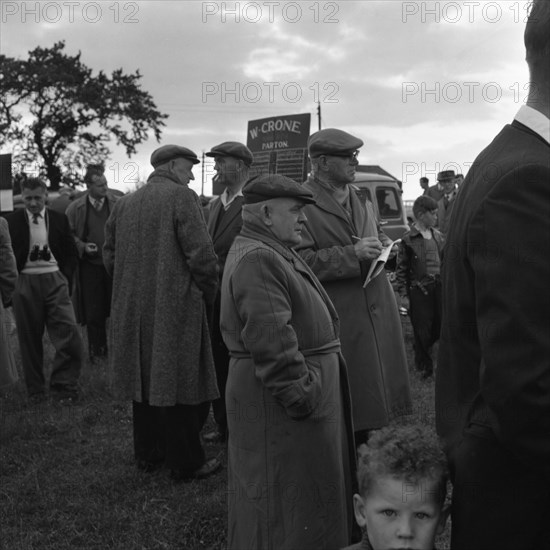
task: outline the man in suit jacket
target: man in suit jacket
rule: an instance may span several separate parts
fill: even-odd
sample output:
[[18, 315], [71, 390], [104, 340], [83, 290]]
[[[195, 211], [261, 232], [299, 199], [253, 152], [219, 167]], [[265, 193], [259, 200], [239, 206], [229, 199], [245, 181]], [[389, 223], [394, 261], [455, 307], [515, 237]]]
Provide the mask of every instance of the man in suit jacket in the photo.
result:
[[[229, 141], [222, 143], [214, 147], [205, 155], [214, 158], [216, 174], [213, 181], [225, 186], [223, 193], [211, 202], [208, 218], [208, 230], [212, 238], [215, 251], [218, 258], [219, 271], [221, 279], [228, 252], [236, 236], [240, 233], [242, 225], [241, 213], [243, 200], [242, 189], [249, 176], [249, 168], [253, 161], [253, 156], [250, 150], [242, 143]], [[227, 417], [225, 401], [225, 388], [228, 374], [229, 360], [229, 353], [222, 337], [219, 324], [220, 318], [220, 292], [218, 292], [214, 305], [212, 324], [212, 346], [220, 397], [211, 404], [218, 430], [204, 434], [204, 440], [211, 441], [219, 439], [225, 440], [227, 436]]]
[[87, 325], [88, 345], [88, 352], [91, 362], [107, 355], [106, 319], [109, 317], [112, 291], [112, 280], [106, 271], [103, 263], [102, 252], [104, 241], [104, 227], [118, 197], [108, 189], [103, 165], [89, 165], [84, 178], [88, 191], [70, 204], [66, 211], [79, 254], [79, 271], [76, 283], [76, 291], [80, 322]]
[[82, 360], [82, 344], [76, 323], [74, 311], [70, 296], [72, 279], [77, 262], [77, 252], [66, 215], [46, 208], [47, 187], [43, 181], [37, 178], [32, 178], [21, 183], [23, 201], [26, 208], [9, 215], [8, 220], [19, 276], [13, 296], [13, 306], [17, 327], [24, 373], [29, 397], [38, 401], [45, 397], [42, 339], [45, 326], [56, 351], [50, 381], [50, 390], [54, 397], [62, 401], [72, 401], [78, 398], [77, 386]]
[[453, 206], [458, 190], [456, 186], [456, 173], [452, 170], [447, 170], [437, 173], [438, 184], [442, 186], [443, 193], [441, 197], [437, 202], [438, 209], [437, 216], [437, 222], [436, 227], [444, 234], [448, 232], [450, 217], [452, 212]]
[[109, 361], [112, 368], [114, 390], [119, 398], [133, 400], [134, 450], [138, 468], [150, 472], [165, 463], [174, 480], [205, 477], [215, 472], [221, 465], [216, 459], [207, 460], [200, 439], [202, 411], [218, 394], [208, 326], [207, 312], [212, 306], [218, 286], [217, 259], [206, 227], [198, 197], [186, 184], [193, 178], [192, 166], [199, 162], [195, 153], [187, 148], [174, 145], [166, 145], [154, 151], [150, 161], [155, 169], [143, 187], [121, 198], [116, 202], [105, 227], [104, 262], [107, 272], [113, 276], [113, 300], [111, 316]]
[[550, 537], [550, 293], [548, 283], [550, 277], [550, 1], [535, 0], [524, 32], [531, 86], [526, 105], [522, 106], [511, 125], [506, 125], [472, 165], [457, 197], [443, 259], [443, 318], [436, 383], [436, 419], [438, 431], [445, 441], [453, 479], [452, 527], [451, 548], [455, 550], [486, 550], [490, 548], [533, 550], [547, 548]]

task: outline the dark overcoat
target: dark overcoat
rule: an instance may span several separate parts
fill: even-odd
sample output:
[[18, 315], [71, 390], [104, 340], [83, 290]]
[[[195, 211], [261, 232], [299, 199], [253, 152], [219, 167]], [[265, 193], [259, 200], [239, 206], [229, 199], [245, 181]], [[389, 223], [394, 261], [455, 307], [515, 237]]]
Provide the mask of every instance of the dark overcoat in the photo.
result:
[[15, 287], [18, 275], [15, 258], [13, 253], [8, 225], [5, 219], [0, 216], [0, 345], [0, 391], [17, 380], [17, 368], [14, 355], [11, 348], [9, 330], [11, 322], [4, 308], [4, 304], [11, 304], [11, 297]]
[[408, 370], [400, 318], [394, 293], [384, 270], [364, 288], [362, 284], [371, 262], [359, 262], [354, 251], [354, 237], [378, 236], [378, 229], [374, 213], [370, 204], [361, 202], [354, 192], [350, 190], [350, 197], [353, 214], [353, 221], [326, 186], [310, 180], [303, 185], [314, 194], [317, 204], [305, 206], [304, 211], [308, 219], [302, 233], [303, 239], [297, 250], [320, 280], [333, 303], [340, 317], [342, 350], [348, 367], [352, 399], [354, 425], [356, 430], [374, 429], [386, 426], [392, 417], [407, 414], [411, 411], [411, 403]]
[[197, 195], [185, 185], [180, 184], [171, 172], [156, 170], [142, 188], [116, 202], [105, 227], [106, 237], [103, 253], [105, 267], [113, 277], [113, 296], [110, 329], [110, 364], [113, 376], [113, 387], [119, 397], [140, 402], [147, 400], [152, 406], [192, 405], [215, 399], [218, 395], [207, 321], [206, 305], [213, 302], [218, 282], [217, 260], [206, 227]]
[[229, 432], [228, 549], [297, 550], [332, 550], [348, 545], [352, 521], [352, 478], [354, 467], [353, 433], [346, 368], [340, 350], [337, 315], [326, 293], [302, 259], [258, 224], [246, 224], [229, 251], [222, 282], [221, 329], [231, 356], [226, 393]]
[[[88, 199], [89, 193], [87, 192], [70, 203], [65, 212], [71, 228], [80, 260], [83, 260], [85, 246], [87, 242], [86, 239], [86, 227], [89, 208], [93, 208]], [[75, 281], [74, 289], [72, 297], [77, 322], [84, 324], [86, 318], [80, 268], [77, 268], [74, 281]], [[109, 190], [104, 200], [107, 201], [109, 212], [113, 210], [115, 202], [120, 198]]]

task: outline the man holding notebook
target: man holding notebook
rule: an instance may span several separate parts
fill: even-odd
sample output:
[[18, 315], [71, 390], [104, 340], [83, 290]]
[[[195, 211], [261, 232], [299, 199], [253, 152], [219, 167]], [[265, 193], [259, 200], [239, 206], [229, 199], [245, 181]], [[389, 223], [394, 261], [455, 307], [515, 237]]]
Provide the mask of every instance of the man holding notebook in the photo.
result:
[[342, 351], [347, 363], [351, 388], [356, 445], [365, 442], [368, 431], [386, 426], [392, 418], [410, 413], [411, 404], [407, 362], [405, 353], [400, 320], [394, 293], [383, 269], [367, 285], [363, 286], [371, 264], [391, 241], [380, 229], [370, 201], [362, 202], [355, 193], [353, 183], [358, 162], [357, 157], [363, 141], [341, 130], [325, 129], [311, 135], [308, 146], [312, 167], [311, 177], [303, 185], [313, 193], [316, 203], [305, 206], [304, 212], [307, 218], [302, 234], [302, 242], [296, 249], [320, 280], [335, 306], [340, 318]]

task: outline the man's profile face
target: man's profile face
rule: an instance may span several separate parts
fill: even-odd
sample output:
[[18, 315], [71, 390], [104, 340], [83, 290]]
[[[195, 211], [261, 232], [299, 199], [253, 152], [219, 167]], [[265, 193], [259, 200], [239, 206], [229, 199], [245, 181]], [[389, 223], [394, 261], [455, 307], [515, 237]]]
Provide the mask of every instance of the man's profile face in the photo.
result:
[[34, 189], [30, 189], [23, 187], [21, 195], [26, 208], [29, 212], [33, 214], [37, 214], [41, 212], [45, 206], [47, 196], [47, 192], [41, 187], [38, 187]]
[[355, 177], [356, 167], [359, 163], [357, 158], [354, 153], [346, 156], [325, 155], [325, 158], [329, 169], [328, 174], [332, 183], [343, 184], [353, 183]]
[[193, 174], [192, 169], [194, 165], [192, 161], [186, 158], [178, 157], [172, 161], [172, 170], [178, 178], [182, 184], [187, 185], [190, 181], [195, 179]]
[[98, 174], [91, 176], [91, 182], [87, 184], [88, 190], [91, 197], [98, 200], [104, 198], [107, 194], [108, 189], [106, 177]]
[[213, 182], [219, 183], [223, 185], [230, 185], [239, 181], [240, 177], [240, 160], [234, 157], [226, 156], [216, 156], [214, 158], [215, 162], [214, 167], [216, 174], [213, 179]]
[[291, 198], [281, 198], [270, 201], [268, 208], [270, 212], [269, 217], [271, 222], [270, 229], [276, 237], [288, 247], [293, 247], [299, 245], [302, 239], [301, 234], [303, 226], [307, 219], [303, 211], [305, 204], [301, 201]]

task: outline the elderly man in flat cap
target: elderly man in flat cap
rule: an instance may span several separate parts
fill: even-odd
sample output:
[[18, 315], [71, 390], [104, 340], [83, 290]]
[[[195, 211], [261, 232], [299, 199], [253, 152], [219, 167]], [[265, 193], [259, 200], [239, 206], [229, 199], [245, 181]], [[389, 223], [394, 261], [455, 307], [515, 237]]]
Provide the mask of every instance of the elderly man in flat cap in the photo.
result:
[[[249, 176], [249, 168], [253, 161], [253, 154], [243, 143], [228, 141], [215, 146], [205, 155], [214, 158], [214, 168], [216, 172], [213, 182], [221, 184], [225, 187], [223, 193], [209, 204], [207, 227], [213, 241], [214, 249], [217, 255], [221, 278], [228, 252], [235, 238], [240, 232], [242, 225], [241, 209], [243, 201], [242, 188]], [[219, 326], [220, 300], [220, 293], [218, 292], [214, 305], [212, 324], [212, 346], [220, 398], [211, 403], [218, 430], [207, 433], [203, 436], [206, 441], [226, 440], [227, 434], [227, 419], [225, 403], [225, 388], [229, 363], [229, 354], [222, 337]]]
[[442, 197], [437, 201], [438, 209], [438, 214], [437, 227], [445, 235], [448, 231], [453, 205], [455, 199], [458, 191], [456, 183], [457, 179], [455, 172], [452, 170], [438, 172], [437, 178], [438, 182], [441, 186], [443, 191]]
[[150, 472], [165, 463], [174, 480], [206, 477], [220, 468], [217, 460], [206, 460], [200, 439], [200, 420], [207, 402], [218, 397], [207, 319], [207, 308], [212, 307], [218, 284], [217, 259], [202, 214], [198, 196], [186, 186], [193, 177], [192, 166], [199, 162], [194, 152], [186, 148], [174, 145], [166, 145], [154, 151], [150, 161], [155, 169], [144, 186], [116, 202], [106, 225], [103, 252], [105, 267], [113, 277], [113, 302], [110, 332], [111, 346], [110, 362], [114, 377], [114, 388], [120, 398], [132, 400], [133, 408], [135, 458], [140, 469]]
[[310, 550], [342, 548], [350, 541], [351, 521], [350, 495], [354, 456], [353, 437], [346, 368], [340, 350], [338, 318], [331, 301], [315, 276], [293, 249], [300, 243], [305, 220], [304, 205], [313, 202], [312, 194], [291, 179], [278, 175], [254, 177], [244, 188], [243, 227], [229, 251], [222, 281], [221, 330], [231, 356], [226, 394], [229, 430], [228, 445], [228, 549], [263, 548], [282, 550]]
[[379, 255], [383, 245], [392, 242], [380, 230], [370, 201], [362, 202], [357, 196], [352, 185], [357, 164], [358, 149], [363, 145], [363, 141], [339, 129], [325, 129], [311, 136], [308, 145], [312, 166], [311, 178], [303, 185], [315, 196], [316, 204], [307, 206], [305, 210], [308, 220], [304, 229], [302, 242], [297, 249], [321, 282], [335, 306], [341, 320], [342, 350], [348, 366], [352, 396], [353, 414], [357, 445], [366, 441], [368, 431], [386, 426], [392, 418], [410, 412], [411, 404], [407, 362], [400, 320], [394, 293], [384, 270], [364, 287], [363, 282], [371, 264]]

